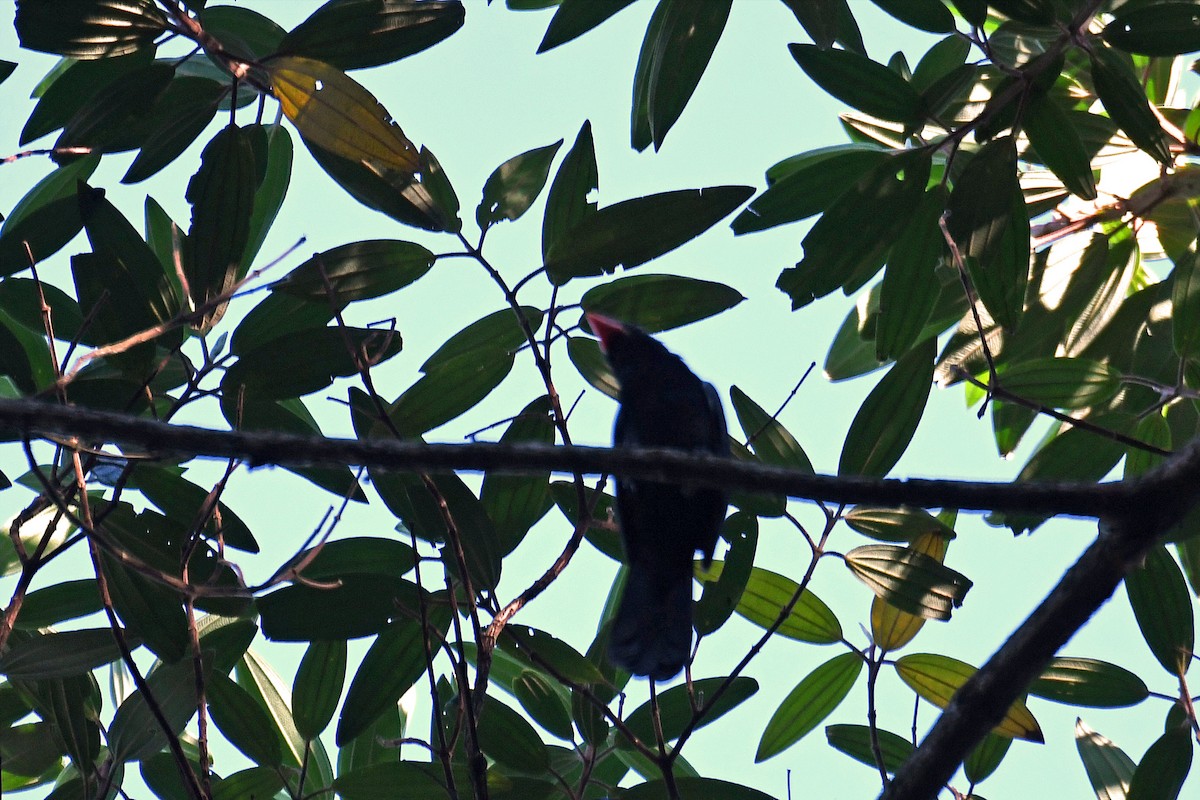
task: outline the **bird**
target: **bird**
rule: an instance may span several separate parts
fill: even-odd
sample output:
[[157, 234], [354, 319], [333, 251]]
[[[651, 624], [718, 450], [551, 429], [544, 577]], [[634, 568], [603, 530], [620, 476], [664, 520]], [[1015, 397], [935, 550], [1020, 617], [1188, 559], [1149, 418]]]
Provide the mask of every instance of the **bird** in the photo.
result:
[[[706, 568], [710, 564], [728, 505], [727, 493], [721, 489], [619, 477], [616, 483], [616, 514], [628, 567], [627, 580], [610, 630], [608, 656], [611, 663], [635, 675], [661, 681], [675, 677], [688, 662], [692, 647], [692, 576], [695, 551], [701, 551]], [[591, 311], [585, 315], [620, 386], [614, 430], [614, 447], [663, 447], [726, 457], [730, 452], [725, 416], [715, 387], [696, 376], [682, 359], [640, 328]]]

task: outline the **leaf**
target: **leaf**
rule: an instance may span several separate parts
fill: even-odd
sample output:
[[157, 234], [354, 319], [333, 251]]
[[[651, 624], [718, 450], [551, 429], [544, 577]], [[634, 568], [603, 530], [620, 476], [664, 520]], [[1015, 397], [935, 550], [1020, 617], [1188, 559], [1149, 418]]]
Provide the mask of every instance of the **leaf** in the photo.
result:
[[[45, 633], [24, 641], [14, 642], [0, 658], [0, 674], [6, 675], [11, 680], [42, 680], [83, 675], [98, 667], [120, 659], [121, 653], [110, 628], [90, 629]], [[128, 639], [131, 647], [137, 646], [139, 639], [122, 632]]]
[[1039, 158], [1063, 183], [1068, 190], [1084, 200], [1094, 200], [1097, 195], [1090, 157], [1071, 118], [1049, 94], [1041, 95], [1034, 93], [1027, 100], [1022, 121], [1023, 128]]
[[845, 563], [852, 573], [877, 595], [900, 610], [929, 619], [949, 620], [953, 608], [959, 607], [973, 583], [969, 579], [922, 552], [892, 545], [862, 545], [845, 554]]
[[582, 377], [591, 385], [604, 394], [614, 399], [619, 398], [619, 384], [597, 340], [583, 337], [568, 337], [567, 344], [568, 356]]
[[109, 153], [137, 149], [145, 142], [155, 123], [155, 111], [161, 99], [165, 96], [175, 74], [174, 67], [167, 63], [153, 62], [120, 76], [102, 89], [88, 94], [72, 113], [55, 144], [55, 159], [61, 162], [73, 157], [68, 150], [78, 147], [92, 153]]
[[182, 599], [177, 593], [161, 584], [153, 582], [106, 553], [100, 558], [114, 609], [129, 628], [144, 640], [146, 647], [168, 664], [183, 658], [190, 642], [187, 617], [182, 606]]
[[541, 669], [543, 664], [547, 664], [560, 674], [577, 683], [591, 684], [602, 683], [605, 679], [597, 667], [568, 644], [543, 631], [522, 625], [508, 624], [503, 630], [498, 645], [508, 654], [527, 664]]
[[[870, 728], [862, 725], [836, 724], [825, 727], [826, 738], [830, 746], [871, 767], [877, 767], [871, 740]], [[894, 774], [915, 749], [909, 741], [889, 731], [878, 729], [876, 734], [885, 770]]]
[[[754, 695], [758, 689], [758, 682], [752, 678], [740, 676], [731, 680], [723, 677], [706, 678], [695, 681], [692, 688], [685, 684], [676, 685], [658, 694], [658, 704], [662, 734], [665, 741], [676, 740], [689, 726], [693, 729], [712, 723]], [[631, 731], [643, 741], [647, 742], [656, 740], [652, 704], [647, 702], [628, 714], [625, 721]], [[707, 701], [727, 679], [731, 683], [722, 695], [712, 704]], [[702, 710], [702, 715], [695, 719], [697, 707]]]
[[[428, 374], [435, 372], [452, 363], [458, 358], [472, 353], [481, 363], [494, 359], [496, 349], [513, 355], [528, 343], [524, 325], [511, 308], [503, 308], [480, 319], [448, 338], [420, 367], [421, 372]], [[520, 313], [525, 325], [535, 334], [540, 330], [544, 315], [541, 310], [532, 306], [520, 306]], [[470, 363], [465, 359], [457, 363], [463, 365]]]
[[385, 629], [391, 621], [419, 609], [418, 588], [409, 581], [388, 575], [364, 573], [348, 573], [324, 575], [310, 575], [305, 569], [304, 576], [324, 584], [319, 586], [299, 583], [279, 588], [255, 600], [264, 633], [269, 639], [280, 641], [304, 641], [343, 640], [376, 634]]
[[157, 37], [167, 30], [167, 18], [151, 0], [17, 0], [14, 26], [24, 48], [82, 59], [97, 59], [117, 56], [150, 46]]
[[947, 33], [953, 31], [955, 27], [954, 17], [940, 0], [871, 0], [879, 7], [892, 16], [909, 26], [933, 33]]
[[356, 301], [387, 295], [411, 284], [423, 276], [432, 268], [436, 257], [428, 249], [415, 243], [397, 240], [365, 240], [336, 247], [317, 254], [271, 285], [273, 290], [323, 303], [330, 303], [339, 308]]
[[[501, 552], [504, 556], [512, 552], [525, 538], [530, 529], [548, 512], [553, 503], [550, 493], [550, 470], [537, 473], [520, 475], [489, 471], [484, 477], [480, 493], [481, 505], [495, 526]], [[549, 396], [541, 396], [530, 402], [514, 419], [500, 439], [500, 444], [535, 443], [554, 445], [556, 434]]]
[[276, 124], [265, 129], [267, 140], [265, 166], [257, 164], [262, 174], [253, 202], [247, 242], [242, 259], [243, 264], [248, 266], [253, 264], [282, 205], [290, 182], [293, 157], [293, 146], [291, 136], [283, 126]]
[[1127, 800], [1175, 800], [1179, 795], [1188, 776], [1193, 759], [1192, 736], [1187, 726], [1176, 726], [1166, 732], [1151, 745], [1134, 771], [1129, 783]]
[[[713, 778], [686, 776], [678, 776], [673, 780], [680, 797], [685, 797], [689, 800], [770, 800], [771, 796], [751, 787]], [[667, 800], [671, 795], [662, 779], [654, 779], [622, 791], [622, 800]]]
[[1120, 8], [1103, 30], [1102, 36], [1111, 45], [1127, 52], [1150, 56], [1171, 56], [1200, 50], [1200, 10], [1192, 2], [1165, 2], [1142, 7], [1128, 6]]
[[906, 506], [897, 508], [863, 505], [859, 505], [847, 512], [842, 518], [854, 530], [866, 536], [888, 542], [910, 542], [926, 534], [935, 534], [944, 539], [954, 539], [955, 531], [937, 518], [922, 509]]
[[476, 211], [476, 220], [480, 229], [484, 230], [503, 219], [516, 220], [528, 210], [542, 190], [548, 177], [551, 164], [563, 141], [559, 139], [556, 143], [527, 151], [508, 160], [495, 169], [484, 184], [482, 199]]
[[0, 754], [4, 761], [5, 783], [8, 787], [8, 780], [12, 775], [35, 778], [57, 767], [61, 768], [61, 758], [64, 753], [56, 741], [53, 727], [45, 721], [12, 726], [7, 724], [0, 732]]
[[217, 501], [214, 508], [210, 508], [209, 491], [166, 468], [145, 465], [133, 472], [127, 482], [129, 487], [139, 490], [148, 500], [173, 519], [196, 522], [201, 509], [207, 510], [210, 517], [204, 528], [206, 534], [231, 546], [249, 553], [259, 553], [259, 547], [251, 531], [238, 515], [223, 502]]
[[449, 359], [422, 377], [397, 398], [388, 409], [389, 419], [403, 437], [415, 437], [444, 424], [473, 408], [497, 387], [511, 371], [514, 361], [512, 354], [498, 347], [490, 347], [482, 351], [467, 352]]
[[422, 643], [422, 625], [416, 620], [402, 619], [393, 623], [381, 633], [368, 650], [347, 690], [337, 728], [336, 741], [340, 748], [354, 738], [396, 703], [426, 670], [425, 652]]
[[1018, 362], [1007, 367], [1001, 372], [1000, 381], [1005, 390], [1027, 400], [1053, 408], [1076, 409], [1102, 405], [1112, 399], [1121, 388], [1121, 373], [1105, 363], [1079, 358], [1048, 357]]
[[538, 773], [548, 769], [550, 762], [548, 750], [531, 724], [517, 712], [493, 697], [488, 697], [479, 718], [478, 729], [479, 746], [483, 753], [503, 765], [523, 772]]
[[847, 50], [822, 49], [814, 45], [802, 44], [789, 44], [789, 51], [806, 74], [824, 90], [838, 99], [872, 116], [913, 125], [925, 114], [922, 98], [910, 84], [890, 68]]
[[679, 276], [658, 274], [621, 277], [587, 291], [579, 303], [586, 312], [598, 312], [636, 325], [651, 334], [683, 326], [721, 313], [737, 305], [745, 299], [736, 289], [720, 283]]
[[693, 623], [701, 636], [709, 635], [719, 629], [728, 619], [740, 602], [751, 574], [759, 533], [758, 519], [754, 516], [740, 511], [729, 516], [723, 523], [721, 537], [730, 543], [718, 578], [707, 582], [702, 576], [703, 594], [693, 607]]
[[152, 115], [153, 121], [138, 155], [120, 181], [126, 184], [139, 182], [153, 175], [172, 162], [192, 144], [214, 118], [225, 89], [219, 82], [204, 78], [183, 76], [173, 79], [154, 107]]
[[11, 211], [0, 230], [0, 276], [7, 276], [29, 267], [27, 244], [36, 262], [44, 261], [57, 252], [75, 237], [83, 226], [79, 203], [76, 196], [78, 182], [88, 180], [99, 162], [99, 156], [86, 156], [58, 168], [43, 178], [26, 193]]
[[863, 665], [863, 659], [856, 651], [836, 656], [815, 669], [792, 690], [772, 715], [761, 737], [755, 757], [755, 763], [759, 763], [785, 750], [809, 733], [838, 706], [854, 686]]
[[922, 415], [933, 380], [936, 340], [928, 339], [911, 350], [891, 368], [870, 393], [856, 414], [847, 434], [839, 464], [838, 475], [884, 476], [892, 469], [910, 442]]
[[1053, 701], [1072, 705], [1098, 707], [1123, 707], [1137, 704], [1149, 696], [1149, 691], [1142, 679], [1130, 671], [1111, 663], [1085, 658], [1055, 657], [1039, 677], [1029, 686], [1029, 693]]
[[1096, 46], [1090, 50], [1092, 77], [1096, 93], [1109, 115], [1133, 142], [1139, 148], [1166, 165], [1173, 163], [1164, 132], [1147, 99], [1143, 90], [1126, 57], [1108, 46]]
[[276, 768], [282, 764], [282, 752], [279, 735], [269, 715], [248, 692], [222, 672], [212, 672], [205, 684], [205, 692], [212, 720], [230, 743], [257, 765]]
[[660, 149], [669, 130], [677, 121], [699, 82], [722, 34], [732, 6], [732, 0], [715, 0], [701, 5], [687, 0], [662, 0], [655, 9], [644, 38], [634, 76], [631, 144], [639, 153], [652, 143], [656, 151]]
[[[911, 614], [896, 607], [882, 596], [878, 595], [872, 601], [870, 613], [871, 636], [874, 643], [885, 651], [897, 650], [911, 642], [924, 625], [927, 618], [919, 614]], [[950, 537], [946, 536], [939, 531], [932, 530], [916, 536], [907, 549], [926, 556], [939, 563], [944, 563]]]
[[940, 294], [940, 285], [933, 272], [945, 256], [947, 247], [939, 224], [946, 207], [946, 193], [942, 187], [935, 186], [924, 194], [903, 231], [893, 247], [886, 266], [879, 299], [879, 312], [875, 334], [877, 359], [881, 361], [900, 358], [917, 342]]
[[[933, 654], [910, 654], [895, 661], [895, 669], [900, 678], [919, 696], [939, 708], [945, 709], [956, 690], [976, 672], [976, 668], [951, 657]], [[1017, 700], [1012, 705], [994, 732], [1000, 735], [1042, 743], [1044, 739], [1035, 719], [1021, 700]]]
[[767, 174], [769, 186], [735, 218], [731, 226], [735, 234], [740, 235], [803, 219], [822, 212], [869, 171], [888, 161], [888, 151], [872, 145], [849, 144], [821, 148], [795, 156], [777, 164]]
[[[585, 120], [572, 146], [560, 164], [549, 191], [543, 218], [541, 245], [543, 260], [547, 257], [554, 244], [574, 227], [596, 211], [597, 205], [591, 197], [598, 187], [598, 171], [590, 121]], [[598, 5], [585, 0], [570, 4], [582, 9], [609, 9], [611, 5]]]
[[703, 189], [681, 190], [650, 195], [616, 203], [587, 216], [553, 244], [545, 260], [546, 273], [555, 284], [562, 285], [572, 278], [592, 276], [613, 272], [619, 266], [630, 269], [652, 260], [700, 235], [741, 205], [753, 192], [752, 188], [741, 186], [720, 186]]
[[[785, 576], [754, 566], [735, 610], [738, 614], [765, 629], [771, 627], [799, 589], [800, 585]], [[826, 604], [806, 588], [776, 632], [785, 637], [818, 644], [827, 644], [841, 641], [842, 629], [836, 617]]]
[[212, 796], [213, 800], [243, 800], [247, 798], [265, 798], [277, 796], [285, 787], [281, 771], [263, 766], [255, 766], [227, 775], [214, 786]]
[[274, 93], [283, 111], [307, 142], [345, 159], [396, 171], [402, 174], [415, 175], [420, 169], [418, 154], [413, 144], [373, 95], [337, 68], [313, 59], [286, 55], [272, 60], [265, 65], [272, 81]]
[[1077, 718], [1075, 728], [1075, 739], [1077, 748], [1089, 780], [1098, 800], [1125, 800], [1131, 779], [1135, 769], [1135, 764], [1124, 752], [1111, 741], [1090, 728], [1086, 723]]
[[809, 458], [792, 434], [776, 419], [757, 404], [737, 386], [731, 386], [730, 399], [746, 439], [760, 461], [766, 464], [790, 468], [812, 474], [814, 470]]
[[323, 62], [344, 70], [360, 69], [391, 63], [424, 50], [446, 39], [463, 26], [466, 9], [456, 0], [430, 2], [413, 0], [340, 0], [324, 4], [283, 38], [278, 47], [280, 53], [301, 56]]
[[[166, 736], [145, 698], [142, 691], [138, 690], [125, 699], [118, 708], [108, 730], [107, 743], [116, 762], [139, 761], [163, 749], [166, 745]], [[173, 735], [182, 732], [187, 722], [197, 710], [195, 665], [193, 659], [183, 659], [175, 663], [162, 665], [146, 676], [147, 685]]]
[[16, 63], [0, 59], [0, 84], [9, 77], [15, 69], [17, 65]]
[[[33, 591], [26, 595], [15, 623], [16, 628], [27, 630], [49, 627], [64, 621], [86, 616], [101, 611], [103, 607], [95, 578], [67, 580]], [[0, 728], [5, 723], [0, 714]]]
[[556, 3], [558, 6], [536, 51], [540, 54], [572, 40], [594, 28], [632, 3], [635, 0], [616, 0], [612, 2], [600, 4], [587, 0], [564, 0]]
[[1200, 339], [1200, 267], [1193, 247], [1178, 258], [1171, 277], [1172, 334], [1175, 351], [1182, 359], [1196, 356]]
[[963, 764], [964, 773], [972, 784], [976, 784], [988, 778], [999, 766], [1010, 749], [1013, 739], [990, 732], [972, 750]]
[[1153, 655], [1170, 675], [1182, 675], [1194, 655], [1194, 623], [1192, 603], [1181, 569], [1163, 545], [1157, 545], [1149, 551], [1143, 563], [1129, 572], [1125, 580], [1126, 591], [1140, 630]]

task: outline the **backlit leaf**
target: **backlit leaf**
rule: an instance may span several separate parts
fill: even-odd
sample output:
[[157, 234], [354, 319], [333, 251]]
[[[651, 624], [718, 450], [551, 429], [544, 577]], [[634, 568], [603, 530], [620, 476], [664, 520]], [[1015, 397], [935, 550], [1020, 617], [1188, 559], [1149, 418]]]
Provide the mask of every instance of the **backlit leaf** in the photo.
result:
[[339, 307], [358, 300], [382, 296], [398, 290], [414, 282], [430, 270], [435, 260], [432, 252], [417, 243], [395, 240], [366, 240], [339, 246], [315, 255], [270, 287], [275, 290], [321, 302], [332, 302]]
[[1073, 705], [1099, 707], [1123, 707], [1137, 704], [1149, 696], [1149, 691], [1142, 679], [1130, 671], [1111, 663], [1085, 658], [1056, 657], [1029, 687], [1030, 694], [1054, 701]]
[[621, 277], [587, 291], [579, 302], [585, 311], [601, 313], [634, 324], [648, 332], [655, 333], [689, 324], [715, 315], [734, 307], [745, 299], [740, 292], [725, 284], [674, 275], [639, 275]]
[[[921, 697], [939, 708], [945, 708], [956, 690], [976, 672], [976, 668], [951, 657], [933, 654], [910, 654], [895, 661], [895, 668], [900, 678]], [[1017, 700], [1012, 705], [1001, 722], [993, 731], [998, 734], [1040, 743], [1044, 741], [1040, 727], [1022, 700]]]
[[789, 51], [800, 66], [822, 89], [842, 101], [873, 116], [904, 123], [916, 123], [924, 111], [922, 98], [906, 81], [890, 68], [848, 50], [822, 49], [814, 45], [802, 44], [789, 44]]
[[465, 11], [462, 3], [455, 0], [338, 0], [323, 5], [286, 35], [278, 46], [278, 52], [312, 58], [345, 70], [365, 68], [390, 63], [426, 49], [449, 37], [464, 25]]
[[783, 751], [809, 733], [837, 707], [853, 688], [863, 665], [863, 658], [856, 651], [836, 656], [815, 669], [792, 690], [772, 715], [761, 737], [755, 757], [756, 764]]
[[863, 545], [848, 552], [845, 556], [846, 566], [877, 595], [902, 611], [932, 619], [949, 619], [953, 608], [959, 607], [973, 583], [969, 579], [922, 552], [892, 545]]
[[476, 222], [482, 230], [504, 219], [516, 220], [528, 210], [543, 189], [553, 160], [563, 141], [561, 139], [553, 144], [527, 151], [504, 162], [489, 176], [483, 187], [483, 197], [476, 211]]

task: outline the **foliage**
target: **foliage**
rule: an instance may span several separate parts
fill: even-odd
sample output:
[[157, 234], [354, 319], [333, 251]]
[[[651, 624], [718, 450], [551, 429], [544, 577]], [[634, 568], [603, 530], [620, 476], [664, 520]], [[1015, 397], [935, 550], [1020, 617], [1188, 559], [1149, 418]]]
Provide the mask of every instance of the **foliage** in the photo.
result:
[[[626, 274], [689, 242], [730, 216], [739, 236], [819, 216], [776, 284], [798, 311], [839, 290], [862, 297], [831, 341], [824, 372], [839, 381], [886, 369], [847, 430], [838, 473], [845, 477], [889, 475], [921, 422], [931, 382], [960, 384], [992, 419], [998, 451], [1010, 455], [1040, 415], [1057, 421], [1020, 472], [1017, 481], [1100, 481], [1120, 462], [1135, 476], [1198, 434], [1200, 107], [1182, 101], [1188, 55], [1200, 49], [1200, 13], [1194, 3], [1122, 0], [874, 0], [902, 23], [943, 36], [913, 66], [899, 53], [884, 63], [868, 57], [849, 3], [783, 0], [813, 43], [790, 46], [798, 70], [777, 80], [811, 81], [853, 109], [840, 116], [849, 142], [795, 155], [766, 169], [766, 189], [711, 185], [596, 203], [599, 167], [588, 122], [572, 139], [531, 148], [456, 187], [429, 148], [412, 143], [390, 112], [348, 72], [405, 59], [452, 36], [466, 21], [458, 0], [331, 0], [290, 32], [245, 7], [170, 0], [18, 0], [15, 26], [24, 47], [63, 57], [43, 81], [19, 144], [58, 137], [42, 151], [55, 165], [6, 216], [0, 238], [0, 390], [12, 396], [171, 421], [194, 406], [219, 412], [231, 429], [320, 433], [305, 397], [340, 391], [359, 439], [418, 439], [481, 404], [509, 423], [501, 443], [571, 443], [569, 416], [553, 382], [567, 361], [602, 393], [617, 386], [578, 311], [603, 311], [657, 332], [708, 319], [745, 300], [738, 288], [685, 275]], [[214, 486], [187, 478], [189, 458], [150, 459], [68, 439], [16, 481], [34, 494], [0, 543], [0, 560], [16, 585], [0, 624], [3, 788], [54, 787], [53, 796], [108, 797], [137, 771], [156, 797], [394, 797], [398, 785], [417, 797], [762, 797], [759, 791], [706, 777], [681, 755], [691, 735], [761, 690], [781, 699], [761, 732], [756, 759], [770, 759], [816, 729], [854, 688], [894, 676], [921, 699], [942, 708], [976, 668], [944, 653], [898, 653], [932, 620], [949, 621], [973, 584], [947, 562], [955, 511], [825, 505], [819, 531], [799, 523], [781, 496], [740, 493], [724, 528], [725, 555], [698, 576], [700, 648], [725, 625], [757, 625], [762, 637], [730, 675], [692, 676], [633, 710], [623, 705], [628, 678], [606, 662], [604, 620], [587, 652], [510, 619], [560, 574], [584, 539], [619, 558], [604, 482], [489, 471], [478, 488], [455, 474], [295, 466], [294, 472], [344, 502], [379, 502], [395, 517], [398, 535], [329, 537], [336, 518], [260, 585], [248, 585], [238, 564], [260, 551], [258, 537], [221, 498], [231, 480], [254, 480], [233, 462]], [[1187, 689], [1200, 554], [1191, 518], [1129, 575], [1128, 593], [1141, 634], [1168, 676], [1140, 676], [1111, 662], [1060, 656], [1027, 691], [1032, 697], [1089, 707], [1133, 706], [1178, 696], [1165, 731], [1139, 763], [1080, 721], [1075, 739], [1096, 796], [1176, 797], [1188, 774], [1197, 719]], [[399, 224], [435, 234], [436, 249], [398, 237], [349, 242], [304, 260], [251, 309], [236, 292], [251, 282], [292, 176], [294, 137], [348, 195]], [[404, 289], [450, 257], [473, 260], [504, 293], [509, 306], [451, 334], [407, 388], [381, 387], [373, 372], [404, 348], [396, 320], [353, 328], [341, 312]], [[630, 144], [661, 149], [705, 72], [734, 3], [658, 0], [635, 64]], [[148, 196], [141, 230], [89, 182], [100, 159], [134, 153], [122, 183], [138, 185], [198, 143], [201, 165], [180, 193], [192, 210], [184, 225]], [[878, 720], [872, 705], [866, 726], [850, 714], [824, 729], [830, 745], [877, 770], [884, 785], [913, 749], [916, 720]], [[799, 438], [736, 386], [729, 396], [744, 435], [733, 443], [739, 458], [812, 473]], [[839, 651], [795, 684], [762, 686], [741, 672], [775, 635]], [[1017, 701], [965, 764], [964, 794], [999, 768], [1013, 738], [1041, 741], [1036, 701]], [[517, 281], [483, 252], [491, 228], [527, 219], [543, 195], [540, 267]], [[876, 597], [861, 619], [871, 639], [861, 647], [809, 584], [837, 559]], [[632, 1], [507, 0], [513, 10], [553, 7], [542, 52], [586, 34]], [[544, 518], [564, 548], [545, 578], [510, 598], [498, 590], [514, 550]], [[782, 516], [812, 556], [801, 574], [782, 575], [755, 561], [760, 521]], [[30, 591], [34, 577], [70, 548], [89, 551], [92, 572]], [[260, 636], [308, 647], [291, 679], [279, 675], [254, 647]], [[544, 387], [520, 409], [490, 398], [513, 369], [531, 370]], [[427, 731], [400, 700], [417, 687], [435, 700]], [[1036, 530], [1046, 515], [1006, 512], [991, 519], [1018, 534]], [[104, 668], [133, 682], [116, 704], [103, 697], [96, 675]], [[71, 287], [41, 281], [38, 266], [69, 258]], [[233, 771], [209, 749], [222, 738], [254, 765]], [[472, 240], [463, 229], [465, 187], [481, 190]], [[843, 524], [878, 542], [832, 551]], [[400, 742], [419, 742], [430, 757], [399, 759]], [[346, 655], [351, 639], [370, 642], [361, 660]]]

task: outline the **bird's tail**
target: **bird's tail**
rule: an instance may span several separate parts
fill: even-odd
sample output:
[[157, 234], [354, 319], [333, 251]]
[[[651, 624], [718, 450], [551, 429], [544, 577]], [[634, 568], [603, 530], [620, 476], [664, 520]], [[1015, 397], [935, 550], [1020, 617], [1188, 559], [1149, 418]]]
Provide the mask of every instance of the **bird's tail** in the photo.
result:
[[609, 648], [610, 661], [633, 674], [660, 680], [672, 678], [682, 670], [690, 655], [692, 640], [691, 570], [666, 570], [643, 564], [633, 564], [611, 629]]

